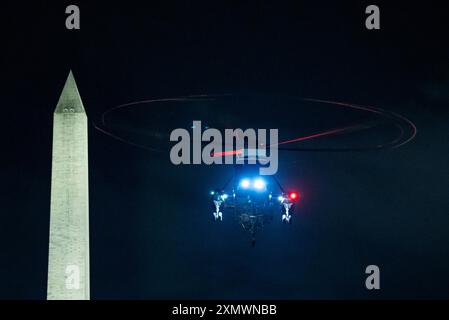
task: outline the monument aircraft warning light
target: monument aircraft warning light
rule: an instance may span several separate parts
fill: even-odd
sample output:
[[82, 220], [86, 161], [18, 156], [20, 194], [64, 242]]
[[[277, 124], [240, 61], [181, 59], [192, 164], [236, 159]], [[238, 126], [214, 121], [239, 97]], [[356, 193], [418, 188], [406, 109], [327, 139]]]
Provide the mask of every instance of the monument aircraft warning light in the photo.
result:
[[89, 278], [89, 219], [88, 196], [88, 147], [87, 118], [72, 72], [70, 72], [54, 112], [52, 164], [51, 193], [49, 250], [47, 291], [47, 300], [86, 300], [90, 299]]

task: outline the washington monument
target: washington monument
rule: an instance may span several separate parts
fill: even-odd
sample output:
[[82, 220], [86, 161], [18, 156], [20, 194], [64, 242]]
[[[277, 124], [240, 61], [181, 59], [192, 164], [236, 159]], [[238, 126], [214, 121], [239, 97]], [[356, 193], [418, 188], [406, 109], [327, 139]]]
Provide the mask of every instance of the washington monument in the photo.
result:
[[70, 72], [54, 112], [52, 164], [51, 193], [49, 250], [47, 294], [47, 300], [88, 300], [90, 296], [89, 275], [89, 217], [88, 194], [88, 145], [87, 118], [72, 72]]

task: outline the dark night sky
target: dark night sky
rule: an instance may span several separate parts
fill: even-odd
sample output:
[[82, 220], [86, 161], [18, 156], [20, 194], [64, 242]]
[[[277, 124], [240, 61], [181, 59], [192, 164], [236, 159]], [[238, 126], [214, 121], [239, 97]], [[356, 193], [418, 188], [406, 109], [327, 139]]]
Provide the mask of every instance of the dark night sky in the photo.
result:
[[[3, 137], [0, 242], [0, 299], [45, 299], [46, 292], [51, 166], [52, 114], [69, 70], [73, 70], [90, 121], [89, 134], [91, 261], [91, 293], [93, 299], [205, 298], [449, 298], [449, 147], [449, 53], [447, 41], [448, 11], [439, 3], [422, 2], [418, 5], [395, 1], [394, 6], [376, 2], [381, 8], [381, 31], [367, 31], [364, 26], [366, 1], [297, 1], [295, 5], [253, 0], [203, 5], [164, 1], [159, 4], [123, 2], [75, 2], [81, 8], [81, 31], [68, 31], [64, 27], [66, 0], [53, 5], [49, 1], [9, 4], [2, 10], [2, 50], [1, 58]], [[96, 130], [92, 125], [108, 108], [131, 101], [204, 93], [268, 94], [272, 96], [306, 96], [380, 106], [405, 115], [418, 126], [418, 134], [415, 140], [399, 149], [365, 153], [302, 153], [286, 155], [297, 164], [280, 167], [278, 178], [286, 185], [299, 187], [306, 196], [292, 226], [287, 228], [275, 221], [258, 236], [258, 247], [251, 249], [247, 236], [233, 220], [218, 226], [211, 223], [207, 191], [232, 175], [232, 169], [225, 167], [190, 166], [174, 167], [166, 155], [160, 156], [116, 141]], [[364, 268], [374, 263], [381, 268], [381, 291], [366, 291]], [[286, 109], [292, 119], [301, 118], [301, 109]], [[273, 120], [273, 129], [283, 125]]]

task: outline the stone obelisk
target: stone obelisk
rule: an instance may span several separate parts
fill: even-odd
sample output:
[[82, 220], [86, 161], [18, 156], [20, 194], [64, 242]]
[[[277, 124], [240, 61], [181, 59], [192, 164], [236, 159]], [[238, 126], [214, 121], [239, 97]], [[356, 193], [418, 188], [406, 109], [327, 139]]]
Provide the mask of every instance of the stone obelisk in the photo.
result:
[[90, 296], [89, 275], [89, 217], [88, 194], [88, 139], [87, 118], [72, 72], [70, 72], [54, 112], [52, 164], [49, 249], [47, 299], [52, 300], [88, 300]]

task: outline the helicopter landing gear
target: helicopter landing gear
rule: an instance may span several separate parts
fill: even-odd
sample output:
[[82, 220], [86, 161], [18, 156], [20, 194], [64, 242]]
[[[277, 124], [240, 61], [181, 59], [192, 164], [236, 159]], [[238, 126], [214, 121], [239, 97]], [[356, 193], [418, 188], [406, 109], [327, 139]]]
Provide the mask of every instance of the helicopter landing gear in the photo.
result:
[[291, 215], [285, 215], [285, 213], [282, 217], [282, 222], [285, 223], [291, 224], [292, 223], [291, 220]]
[[215, 212], [213, 212], [214, 220], [215, 221], [222, 221], [222, 215], [223, 217], [221, 210], [220, 212], [220, 207], [222, 203], [222, 201], [218, 200], [213, 200], [215, 207]]
[[292, 206], [292, 203], [285, 203], [284, 201], [283, 206], [285, 211], [283, 215], [282, 216], [282, 221], [283, 223], [287, 223], [291, 224], [291, 217], [292, 217], [290, 213], [289, 212]]

